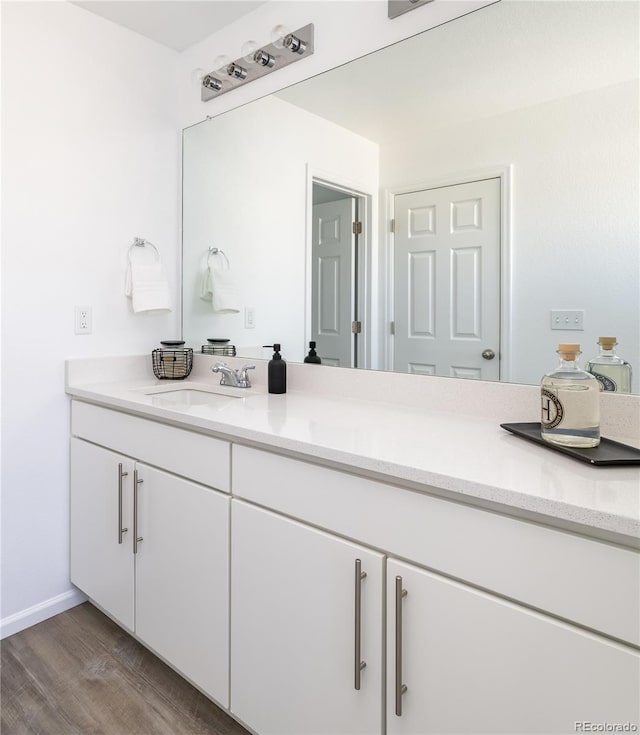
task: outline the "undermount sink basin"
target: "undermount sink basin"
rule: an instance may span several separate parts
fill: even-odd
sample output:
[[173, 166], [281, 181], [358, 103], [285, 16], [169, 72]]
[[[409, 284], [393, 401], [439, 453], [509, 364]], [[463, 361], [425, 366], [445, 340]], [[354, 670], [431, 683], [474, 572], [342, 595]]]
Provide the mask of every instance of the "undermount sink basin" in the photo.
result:
[[187, 408], [197, 406], [208, 406], [220, 408], [242, 397], [241, 393], [234, 392], [239, 389], [229, 389], [223, 387], [219, 390], [211, 386], [185, 383], [181, 385], [153, 386], [141, 390], [146, 395], [151, 396], [152, 405], [168, 408]]

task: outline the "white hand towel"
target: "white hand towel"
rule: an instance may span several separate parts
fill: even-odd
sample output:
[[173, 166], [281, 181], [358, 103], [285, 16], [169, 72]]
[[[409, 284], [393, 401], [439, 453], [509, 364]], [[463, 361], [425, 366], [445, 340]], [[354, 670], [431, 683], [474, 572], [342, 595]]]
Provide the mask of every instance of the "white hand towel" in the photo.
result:
[[202, 276], [200, 298], [211, 302], [214, 313], [236, 313], [240, 312], [239, 303], [239, 297], [228, 267], [226, 267], [223, 260], [216, 258], [215, 262], [211, 263], [204, 271]]
[[212, 302], [213, 288], [211, 280], [211, 275], [210, 268], [206, 265], [203, 271], [200, 284], [200, 298], [208, 302]]
[[132, 298], [133, 311], [137, 313], [147, 311], [170, 311], [170, 293], [167, 276], [164, 267], [161, 262], [147, 263], [129, 262], [126, 276], [125, 295]]

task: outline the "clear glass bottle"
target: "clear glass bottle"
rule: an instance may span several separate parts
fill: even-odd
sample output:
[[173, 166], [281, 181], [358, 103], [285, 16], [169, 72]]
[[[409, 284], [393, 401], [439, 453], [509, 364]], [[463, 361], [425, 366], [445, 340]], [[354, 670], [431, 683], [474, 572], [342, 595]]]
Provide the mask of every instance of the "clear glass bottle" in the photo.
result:
[[573, 447], [596, 447], [600, 442], [600, 428], [599, 383], [595, 377], [579, 368], [578, 361], [580, 354], [580, 344], [559, 344], [557, 353], [560, 359], [558, 367], [543, 377], [541, 385], [541, 435], [544, 440], [559, 445]]
[[613, 391], [623, 393], [631, 393], [631, 378], [632, 372], [631, 365], [616, 354], [617, 337], [602, 337], [598, 338], [599, 354], [586, 363], [585, 369], [597, 378], [601, 391]]

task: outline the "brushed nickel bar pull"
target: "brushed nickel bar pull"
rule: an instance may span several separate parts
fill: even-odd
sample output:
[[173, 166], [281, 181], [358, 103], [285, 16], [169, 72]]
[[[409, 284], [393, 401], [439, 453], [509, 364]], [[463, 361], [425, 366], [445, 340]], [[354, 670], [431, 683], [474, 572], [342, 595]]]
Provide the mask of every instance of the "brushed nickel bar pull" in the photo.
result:
[[128, 531], [128, 528], [122, 528], [123, 520], [123, 507], [122, 503], [123, 487], [123, 478], [128, 476], [128, 472], [123, 472], [123, 464], [119, 462], [118, 469], [118, 542], [121, 546], [123, 542], [123, 534]]
[[355, 675], [354, 686], [356, 690], [360, 690], [361, 686], [361, 672], [366, 666], [366, 662], [361, 659], [361, 605], [362, 591], [361, 586], [362, 580], [366, 578], [367, 573], [362, 571], [360, 558], [355, 560], [355, 643], [354, 666]]
[[402, 683], [402, 600], [407, 594], [407, 590], [402, 588], [402, 576], [396, 576], [395, 593], [396, 627], [395, 628], [396, 645], [395, 654], [395, 714], [402, 717], [402, 696], [407, 690], [407, 686]]
[[137, 555], [138, 549], [138, 543], [144, 540], [142, 537], [138, 537], [138, 485], [142, 483], [143, 479], [138, 479], [138, 472], [136, 468], [134, 471], [134, 492], [133, 515], [133, 553]]

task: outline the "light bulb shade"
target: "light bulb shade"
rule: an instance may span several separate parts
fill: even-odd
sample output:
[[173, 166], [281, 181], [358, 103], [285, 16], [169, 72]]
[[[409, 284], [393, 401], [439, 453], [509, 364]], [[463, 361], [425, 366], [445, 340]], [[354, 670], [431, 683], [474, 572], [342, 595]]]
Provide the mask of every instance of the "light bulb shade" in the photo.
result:
[[273, 27], [271, 31], [271, 41], [274, 46], [279, 49], [284, 48], [284, 38], [290, 34], [290, 29], [285, 25], [280, 24]]
[[206, 71], [199, 67], [192, 70], [190, 76], [191, 81], [200, 83], [205, 75], [206, 75]]
[[248, 40], [241, 46], [241, 51], [243, 59], [248, 63], [254, 62], [254, 56], [259, 47], [256, 41], [252, 40]]
[[213, 62], [213, 69], [216, 70], [225, 69], [232, 61], [230, 57], [224, 54], [221, 54], [216, 57]]

